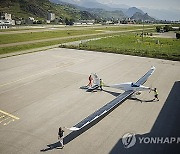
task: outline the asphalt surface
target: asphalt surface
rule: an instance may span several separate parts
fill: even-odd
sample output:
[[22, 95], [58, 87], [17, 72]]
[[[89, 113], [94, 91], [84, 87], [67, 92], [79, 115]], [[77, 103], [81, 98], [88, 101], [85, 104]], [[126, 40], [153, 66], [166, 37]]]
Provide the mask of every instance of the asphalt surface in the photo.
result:
[[[45, 51], [27, 54], [6, 58], [0, 59], [0, 154], [15, 154], [50, 153], [57, 154], [61, 153], [72, 154], [90, 154], [94, 153], [98, 154], [137, 153], [179, 153], [179, 144], [136, 144], [130, 148], [124, 148], [122, 141], [122, 136], [127, 133], [135, 133], [137, 137], [163, 137], [180, 136], [180, 125], [179, 121], [180, 113], [180, 98], [179, 94], [180, 88], [180, 63], [171, 61], [156, 59], [96, 52], [67, 49], [56, 48]], [[147, 72], [151, 66], [156, 66], [156, 71], [145, 84], [145, 86], [156, 87], [159, 93], [159, 97], [160, 101], [151, 101], [154, 97], [153, 93], [146, 92], [142, 92], [141, 95], [136, 95], [137, 99], [129, 99], [125, 101], [104, 118], [87, 127], [83, 130], [79, 132], [71, 132], [65, 128], [65, 147], [60, 149], [57, 137], [58, 129], [61, 126], [69, 127], [73, 126], [98, 109], [116, 97], [121, 91], [110, 88], [104, 88], [105, 91], [87, 92], [79, 88], [88, 83], [88, 75], [93, 72], [98, 74], [101, 79], [107, 84], [119, 83], [131, 81], [135, 82]]]

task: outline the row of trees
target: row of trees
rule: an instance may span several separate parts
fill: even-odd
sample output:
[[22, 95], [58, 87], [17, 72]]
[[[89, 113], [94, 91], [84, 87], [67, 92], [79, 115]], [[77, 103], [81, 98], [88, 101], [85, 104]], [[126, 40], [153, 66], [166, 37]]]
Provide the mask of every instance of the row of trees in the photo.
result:
[[[164, 27], [162, 26], [156, 26], [156, 31], [159, 32], [165, 32], [174, 31], [174, 28], [173, 30], [172, 25], [165, 25]], [[180, 28], [176, 30], [178, 30], [179, 32]]]
[[176, 31], [174, 30], [178, 31], [176, 33], [176, 38], [179, 39], [180, 39], [180, 31], [179, 33], [180, 29], [180, 26], [178, 30], [178, 28], [176, 29], [172, 29], [174, 28], [170, 25], [165, 25], [164, 27], [160, 26], [157, 26], [156, 29], [157, 32], [163, 32]]

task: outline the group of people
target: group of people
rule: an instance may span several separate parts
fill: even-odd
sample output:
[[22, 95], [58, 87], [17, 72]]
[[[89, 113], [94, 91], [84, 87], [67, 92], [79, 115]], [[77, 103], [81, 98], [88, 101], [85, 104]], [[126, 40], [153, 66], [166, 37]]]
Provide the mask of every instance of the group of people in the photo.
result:
[[[87, 86], [92, 87], [93, 79], [92, 75], [90, 75], [88, 79], [89, 79], [89, 82]], [[102, 88], [104, 84], [102, 80], [103, 79], [100, 79], [99, 84], [100, 89], [102, 92], [103, 89]], [[94, 75], [98, 76], [96, 74]], [[97, 78], [98, 78], [99, 77], [97, 77]]]

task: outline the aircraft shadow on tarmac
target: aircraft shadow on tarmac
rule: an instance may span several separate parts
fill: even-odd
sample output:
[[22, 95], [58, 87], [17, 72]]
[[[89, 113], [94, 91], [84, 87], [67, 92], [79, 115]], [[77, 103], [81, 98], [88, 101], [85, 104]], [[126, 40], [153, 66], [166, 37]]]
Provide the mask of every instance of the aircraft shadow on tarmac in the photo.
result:
[[48, 147], [39, 151], [44, 152], [55, 149], [61, 149], [60, 145], [61, 145], [59, 141], [56, 142], [51, 144], [49, 144], [46, 146]]
[[[168, 97], [157, 118], [149, 133], [141, 134], [135, 134], [136, 142], [134, 143], [136, 144], [131, 147], [127, 148], [123, 145], [122, 141], [122, 136], [112, 149], [109, 154], [113, 154], [122, 153], [122, 154], [127, 153], [147, 153], [145, 154], [159, 153], [170, 154], [168, 153], [179, 154], [180, 152], [180, 145], [179, 147], [180, 142], [179, 140], [179, 143], [170, 143], [168, 144], [167, 142], [163, 144], [161, 143], [147, 143], [148, 139], [148, 138], [163, 137], [164, 139], [168, 137], [168, 138], [175, 137], [176, 139], [179, 138], [180, 134], [179, 129], [180, 131], [180, 124], [179, 120], [180, 116], [180, 97], [179, 93], [180, 89], [180, 81], [176, 81], [174, 84]], [[140, 143], [140, 138], [146, 138], [146, 142]], [[127, 140], [131, 141], [132, 137], [131, 139], [125, 138], [126, 141]], [[126, 132], [129, 133], [133, 133], [131, 132]]]
[[102, 91], [110, 94], [116, 97], [122, 93], [119, 93], [106, 90], [104, 90]]
[[148, 100], [144, 100], [137, 98], [136, 98], [131, 97], [127, 99], [138, 101], [142, 103], [144, 102], [145, 103], [155, 102], [154, 99]]

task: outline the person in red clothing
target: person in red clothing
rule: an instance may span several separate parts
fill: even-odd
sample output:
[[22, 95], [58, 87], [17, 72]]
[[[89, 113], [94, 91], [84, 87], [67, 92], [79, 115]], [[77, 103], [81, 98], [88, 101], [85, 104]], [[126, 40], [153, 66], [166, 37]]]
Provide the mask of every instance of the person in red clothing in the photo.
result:
[[92, 86], [92, 81], [93, 79], [91, 75], [89, 77], [89, 82], [87, 86], [93, 87]]

